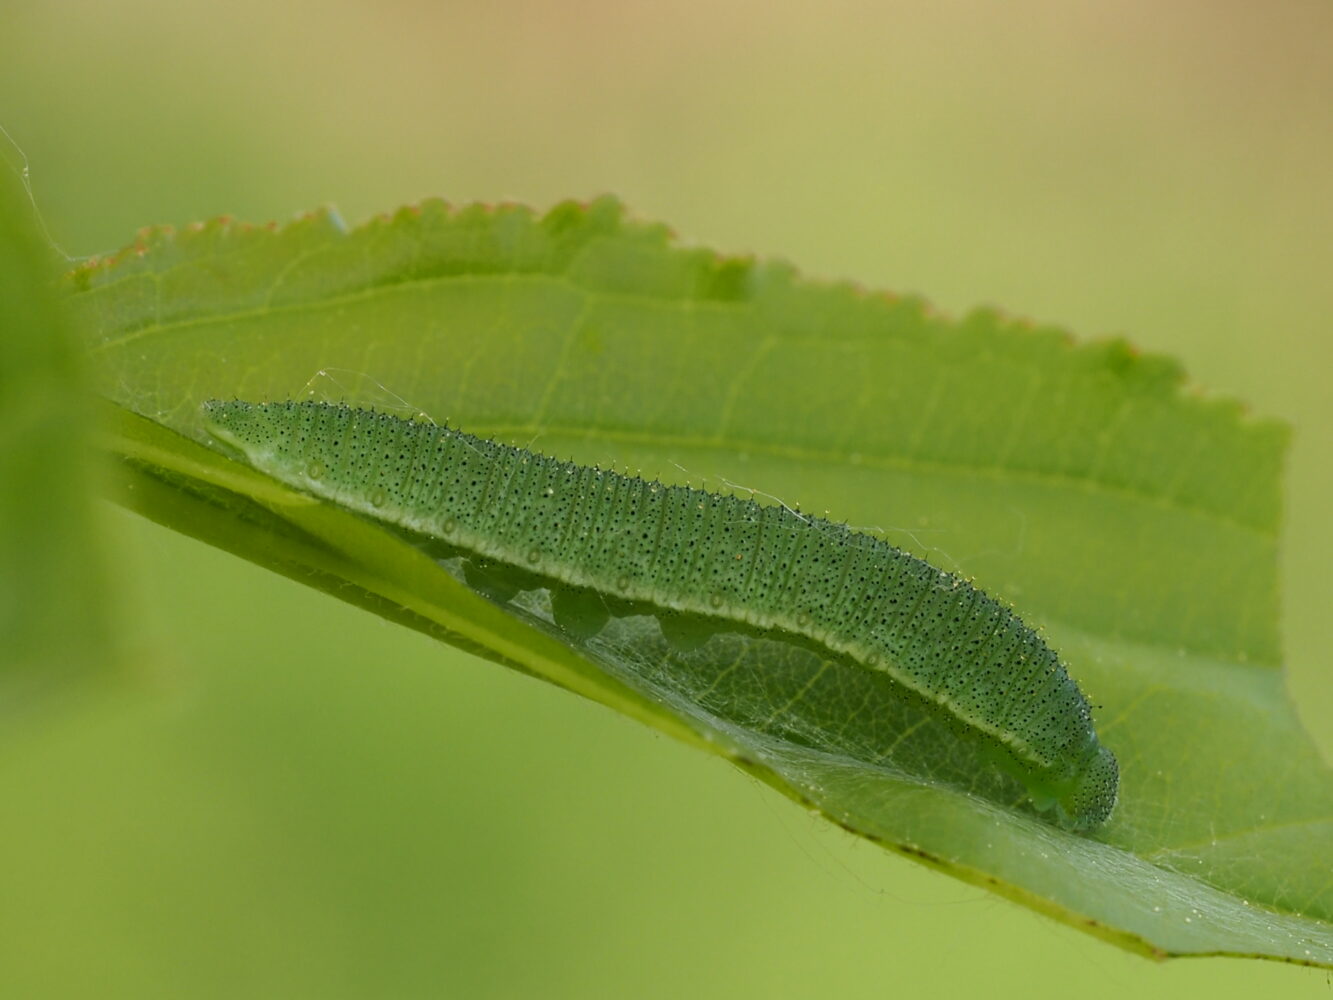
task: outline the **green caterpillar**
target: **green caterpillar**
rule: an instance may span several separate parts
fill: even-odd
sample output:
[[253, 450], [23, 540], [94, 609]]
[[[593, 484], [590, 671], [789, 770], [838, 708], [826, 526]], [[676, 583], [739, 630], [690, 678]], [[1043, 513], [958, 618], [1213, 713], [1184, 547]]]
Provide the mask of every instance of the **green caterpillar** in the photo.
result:
[[595, 635], [612, 615], [653, 614], [672, 643], [688, 649], [720, 631], [750, 632], [812, 646], [880, 672], [922, 696], [987, 741], [987, 757], [1022, 782], [1037, 809], [1052, 810], [1059, 826], [1087, 831], [1107, 820], [1118, 797], [1118, 767], [1114, 755], [1097, 740], [1088, 703], [1052, 649], [1005, 606], [967, 582], [871, 536], [779, 507], [682, 486], [670, 486], [554, 459], [451, 429], [341, 405], [306, 402], [205, 402], [205, 424], [215, 437], [243, 453], [252, 465], [282, 482], [446, 545], [466, 556], [468, 582], [504, 601], [521, 589], [549, 588], [555, 622], [578, 639]]

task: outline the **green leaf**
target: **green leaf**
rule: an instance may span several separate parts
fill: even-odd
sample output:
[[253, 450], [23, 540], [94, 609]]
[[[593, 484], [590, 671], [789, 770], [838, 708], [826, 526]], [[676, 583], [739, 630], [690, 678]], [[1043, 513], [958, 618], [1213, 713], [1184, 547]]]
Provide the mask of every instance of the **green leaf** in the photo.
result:
[[[540, 217], [523, 208], [419, 206], [349, 233], [324, 212], [274, 231], [218, 222], [179, 232], [152, 230], [119, 256], [77, 272], [75, 298], [102, 394], [114, 404], [105, 426], [123, 463], [123, 500], [146, 514], [396, 620], [570, 689], [721, 754], [852, 831], [1129, 948], [1153, 954], [1240, 954], [1333, 965], [1333, 781], [1282, 692], [1276, 572], [1284, 427], [1244, 416], [1237, 405], [1182, 393], [1180, 368], [1115, 341], [1075, 346], [1059, 331], [1029, 327], [985, 311], [952, 321], [918, 301], [798, 280], [788, 266], [674, 247], [665, 228], [628, 222], [615, 201], [562, 205]], [[1098, 731], [1122, 762], [1121, 802], [1110, 823], [1091, 837], [1063, 833], [1033, 815], [898, 693], [857, 671], [829, 669], [798, 652], [758, 640], [724, 639], [695, 654], [673, 653], [631, 620], [581, 651], [560, 640], [540, 596], [501, 610], [400, 538], [345, 511], [294, 493], [209, 447], [198, 410], [205, 398], [281, 399], [313, 396], [444, 418], [470, 431], [576, 459], [768, 498], [863, 526], [1013, 602], [1023, 618], [1044, 628], [1097, 708]]]
[[0, 170], [0, 306], [4, 312], [0, 333], [0, 638], [0, 713], [8, 727], [53, 695], [83, 691], [87, 680], [108, 675], [116, 660], [108, 602], [106, 569], [92, 513], [92, 481], [87, 443], [90, 403], [82, 377], [82, 356], [57, 288], [60, 273], [53, 254], [37, 234], [33, 210], [14, 171]]

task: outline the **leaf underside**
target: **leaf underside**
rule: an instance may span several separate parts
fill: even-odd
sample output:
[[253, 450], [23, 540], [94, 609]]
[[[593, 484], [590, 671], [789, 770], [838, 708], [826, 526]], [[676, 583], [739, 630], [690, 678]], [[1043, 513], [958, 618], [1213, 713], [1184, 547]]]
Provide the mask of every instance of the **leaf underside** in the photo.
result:
[[[1074, 346], [1066, 335], [981, 311], [955, 321], [917, 301], [799, 280], [788, 266], [676, 247], [665, 228], [628, 221], [618, 203], [605, 199], [535, 214], [524, 208], [424, 204], [347, 233], [329, 213], [268, 230], [217, 222], [180, 232], [149, 230], [127, 251], [74, 273], [71, 294], [106, 409], [104, 436], [121, 465], [121, 500], [154, 518], [447, 641], [588, 696], [731, 760], [849, 830], [1132, 949], [1156, 955], [1233, 954], [1333, 965], [1333, 781], [1284, 697], [1280, 667], [1276, 565], [1284, 427], [1244, 416], [1237, 405], [1185, 394], [1178, 366], [1115, 341]], [[1120, 806], [1093, 837], [1066, 834], [1035, 816], [909, 699], [865, 675], [759, 638], [722, 635], [687, 653], [666, 646], [651, 619], [622, 618], [583, 644], [554, 628], [545, 591], [529, 591], [500, 608], [407, 540], [329, 504], [312, 502], [222, 455], [200, 427], [199, 403], [211, 398], [328, 398], [436, 420], [562, 457], [795, 506], [853, 524], [978, 583], [1046, 632], [1095, 706], [1099, 733], [1122, 762]]]

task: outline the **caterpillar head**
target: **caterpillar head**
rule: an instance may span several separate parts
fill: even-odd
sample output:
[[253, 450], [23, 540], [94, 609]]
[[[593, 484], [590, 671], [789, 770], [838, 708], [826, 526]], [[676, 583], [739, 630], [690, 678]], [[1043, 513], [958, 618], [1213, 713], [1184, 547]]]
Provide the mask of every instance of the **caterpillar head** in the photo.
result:
[[1113, 752], [1099, 744], [1093, 744], [1088, 754], [1053, 802], [1057, 822], [1062, 827], [1077, 832], [1084, 832], [1098, 827], [1110, 817], [1117, 800], [1118, 778], [1118, 764]]
[[252, 458], [257, 451], [270, 448], [277, 434], [269, 407], [244, 401], [207, 400], [202, 407], [203, 422], [209, 431], [216, 439]]

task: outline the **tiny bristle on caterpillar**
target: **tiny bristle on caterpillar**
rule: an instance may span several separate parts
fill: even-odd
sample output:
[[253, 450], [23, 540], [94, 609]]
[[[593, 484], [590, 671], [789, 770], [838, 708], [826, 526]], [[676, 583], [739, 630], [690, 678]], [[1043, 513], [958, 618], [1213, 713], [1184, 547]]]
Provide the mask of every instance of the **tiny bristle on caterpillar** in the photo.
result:
[[1089, 831], [1109, 818], [1118, 793], [1118, 763], [1094, 730], [1089, 704], [1054, 651], [1007, 607], [974, 586], [875, 537], [785, 508], [683, 486], [671, 486], [559, 460], [448, 428], [343, 405], [312, 402], [253, 403], [239, 400], [205, 402], [204, 421], [214, 437], [241, 452], [254, 467], [285, 483], [384, 522], [442, 541], [468, 555], [467, 582], [501, 601], [530, 586], [549, 589], [555, 621], [578, 640], [597, 634], [617, 608], [656, 614], [665, 635], [680, 647], [701, 644], [714, 632], [741, 629], [815, 644], [868, 670], [879, 671], [925, 698], [993, 748], [995, 761], [1023, 783], [1033, 803], [1071, 831]]

